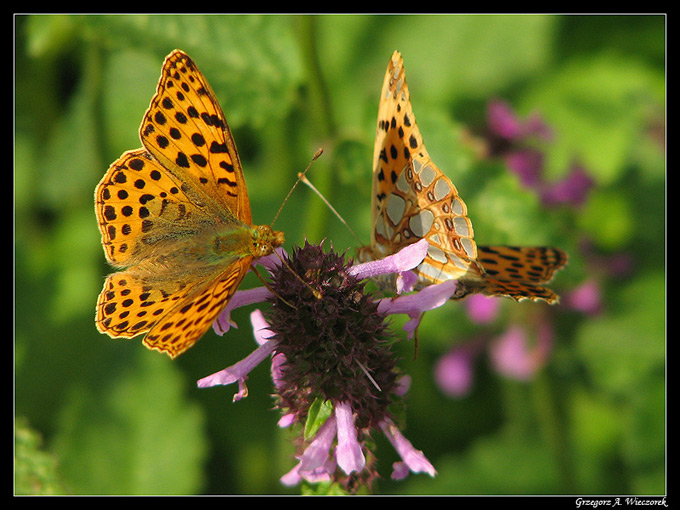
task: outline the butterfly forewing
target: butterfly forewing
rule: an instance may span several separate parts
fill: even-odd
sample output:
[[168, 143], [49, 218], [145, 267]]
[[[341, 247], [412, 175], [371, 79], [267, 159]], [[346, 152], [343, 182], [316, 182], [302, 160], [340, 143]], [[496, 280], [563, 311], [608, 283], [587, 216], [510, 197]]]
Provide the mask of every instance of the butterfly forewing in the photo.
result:
[[166, 241], [171, 242], [185, 233], [195, 232], [197, 225], [216, 222], [206, 206], [189, 199], [190, 189], [180, 178], [169, 172], [152, 156], [144, 149], [137, 149], [123, 154], [109, 169], [97, 188], [95, 198], [96, 211], [105, 252], [109, 263], [116, 267], [127, 267], [148, 258], [151, 247]]
[[145, 116], [139, 133], [144, 145], [161, 163], [169, 172], [179, 174], [184, 181], [192, 182], [198, 195], [192, 198], [196, 201], [209, 200], [216, 202], [213, 209], [232, 214], [248, 225], [251, 221], [250, 207], [241, 165], [231, 133], [222, 110], [210, 86], [190, 57], [183, 52], [176, 50], [166, 58], [157, 91]]
[[372, 205], [373, 222], [371, 250], [374, 257], [379, 258], [394, 253], [403, 247], [426, 237], [431, 245], [426, 258], [416, 271], [422, 279], [431, 283], [458, 278], [469, 272], [480, 274], [481, 270], [475, 261], [476, 250], [471, 222], [467, 217], [467, 208], [450, 179], [432, 162], [424, 145], [413, 111], [401, 55], [396, 51], [390, 60], [385, 76], [380, 100], [374, 157]]

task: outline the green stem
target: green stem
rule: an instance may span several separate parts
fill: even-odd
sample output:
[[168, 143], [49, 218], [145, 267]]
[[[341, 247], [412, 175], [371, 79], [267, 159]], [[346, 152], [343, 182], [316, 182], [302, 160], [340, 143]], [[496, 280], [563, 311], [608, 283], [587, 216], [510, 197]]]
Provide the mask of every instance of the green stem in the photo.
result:
[[[316, 136], [320, 139], [321, 146], [325, 151], [324, 160], [330, 156], [330, 164], [318, 166], [325, 170], [314, 172], [310, 178], [318, 190], [332, 203], [337, 181], [337, 169], [334, 161], [332, 148], [337, 142], [338, 127], [333, 112], [333, 107], [328, 87], [325, 81], [317, 46], [317, 16], [300, 16], [298, 23], [298, 30], [303, 57], [303, 64], [309, 73], [307, 82], [309, 90], [309, 113], [308, 118], [313, 118], [312, 124], [317, 127], [314, 131]], [[311, 242], [320, 241], [325, 235], [325, 228], [329, 214], [329, 210], [316, 195], [311, 194], [307, 207], [306, 224], [304, 228], [304, 234]]]
[[532, 385], [532, 389], [536, 412], [547, 443], [551, 447], [556, 460], [558, 471], [562, 485], [562, 492], [569, 494], [575, 493], [575, 482], [573, 466], [570, 454], [569, 443], [567, 435], [567, 427], [562, 417], [555, 399], [556, 395], [548, 372], [544, 369], [536, 377]]

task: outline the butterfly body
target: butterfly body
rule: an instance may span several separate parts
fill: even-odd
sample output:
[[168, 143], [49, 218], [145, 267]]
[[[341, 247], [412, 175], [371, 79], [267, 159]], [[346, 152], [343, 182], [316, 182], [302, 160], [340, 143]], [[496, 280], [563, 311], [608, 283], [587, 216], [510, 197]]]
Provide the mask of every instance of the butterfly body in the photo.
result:
[[359, 260], [379, 259], [396, 252], [405, 246], [424, 238], [429, 241], [428, 251], [422, 263], [414, 270], [418, 277], [418, 288], [452, 279], [458, 281], [457, 293], [452, 297], [458, 299], [472, 293], [505, 296], [518, 300], [527, 299], [557, 302], [557, 294], [541, 285], [551, 280], [554, 273], [566, 263], [566, 254], [557, 248], [545, 247], [478, 247], [475, 241], [473, 229], [466, 206], [453, 183], [433, 162], [426, 149], [414, 116], [402, 58], [398, 52], [394, 52], [385, 75], [378, 114], [373, 172], [371, 245], [359, 250]]
[[283, 234], [268, 227], [252, 225], [249, 200], [236, 147], [221, 108], [211, 88], [190, 57], [176, 49], [166, 58], [157, 90], [140, 128], [142, 148], [126, 152], [112, 164], [95, 190], [95, 208], [107, 261], [120, 271], [107, 278], [97, 304], [96, 324], [99, 331], [113, 337], [131, 338], [145, 332], [144, 345], [174, 357], [186, 351], [203, 335], [234, 293], [255, 258], [269, 254], [285, 241]]

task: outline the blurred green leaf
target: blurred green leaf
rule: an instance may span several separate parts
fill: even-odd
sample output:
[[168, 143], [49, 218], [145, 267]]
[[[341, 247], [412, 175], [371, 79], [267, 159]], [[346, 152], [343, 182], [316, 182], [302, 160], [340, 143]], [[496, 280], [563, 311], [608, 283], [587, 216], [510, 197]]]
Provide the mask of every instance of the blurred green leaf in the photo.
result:
[[[235, 15], [103, 15], [99, 16], [84, 16], [77, 18], [91, 38], [117, 51], [144, 48], [144, 51], [161, 59], [175, 48], [181, 49], [190, 54], [209, 81], [219, 99], [229, 123], [233, 128], [247, 121], [250, 125], [261, 126], [271, 117], [279, 117], [287, 113], [301, 78], [301, 64], [295, 42], [295, 34], [286, 16]], [[160, 75], [162, 60], [158, 60], [156, 72]], [[152, 93], [145, 93], [150, 101]]]
[[63, 51], [69, 42], [73, 42], [77, 35], [77, 27], [74, 17], [69, 15], [34, 15], [30, 16], [26, 16], [27, 53], [32, 57], [43, 57], [57, 54], [58, 52]]
[[58, 461], [54, 456], [42, 450], [42, 439], [38, 433], [32, 429], [24, 418], [17, 418], [15, 422], [14, 465], [14, 492], [18, 495], [62, 495], [68, 493], [62, 484], [58, 472]]
[[464, 454], [448, 456], [437, 464], [437, 477], [432, 480], [416, 479], [407, 482], [409, 492], [416, 494], [496, 494], [500, 495], [531, 494], [555, 494], [560, 493], [559, 470], [543, 444], [536, 437], [518, 436], [508, 428], [493, 436], [479, 438]]
[[665, 361], [665, 279], [662, 273], [654, 272], [640, 275], [628, 284], [622, 291], [623, 300], [619, 303], [606, 303], [609, 309], [604, 314], [582, 324], [576, 336], [576, 347], [594, 382], [601, 388], [621, 397], [635, 393], [641, 380], [662, 367]]
[[596, 245], [606, 250], [614, 250], [618, 247], [627, 245], [635, 234], [633, 206], [626, 197], [615, 191], [594, 190], [578, 218], [578, 227], [588, 234], [594, 241]]
[[507, 171], [497, 172], [497, 167], [479, 165], [478, 172], [495, 175], [487, 180], [476, 196], [471, 199], [466, 199], [475, 234], [476, 241], [481, 244], [542, 245], [551, 243], [557, 226], [548, 211], [543, 210], [536, 194], [522, 187], [518, 179]]
[[547, 151], [547, 161], [548, 175], [562, 175], [575, 163], [583, 164], [591, 175], [601, 184], [608, 184], [620, 177], [625, 170], [647, 128], [643, 121], [651, 104], [664, 104], [665, 85], [663, 77], [643, 63], [605, 52], [593, 56], [589, 55], [575, 59], [545, 76], [543, 80], [537, 80], [522, 99], [522, 110], [538, 110], [556, 132], [554, 142]]
[[201, 410], [184, 397], [183, 379], [168, 359], [153, 352], [140, 352], [134, 363], [118, 374], [117, 378], [90, 386], [78, 385], [69, 392], [60, 419], [61, 426], [55, 441], [55, 449], [62, 460], [63, 471], [74, 494], [196, 494], [205, 485], [201, 475], [207, 447], [203, 434], [204, 420]]

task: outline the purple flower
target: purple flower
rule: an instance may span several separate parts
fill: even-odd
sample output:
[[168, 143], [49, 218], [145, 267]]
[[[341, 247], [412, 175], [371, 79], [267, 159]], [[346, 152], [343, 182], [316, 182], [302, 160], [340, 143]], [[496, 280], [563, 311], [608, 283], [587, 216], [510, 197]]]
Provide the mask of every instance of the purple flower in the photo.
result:
[[436, 471], [432, 465], [427, 459], [422, 451], [415, 449], [411, 443], [405, 438], [397, 426], [388, 418], [380, 423], [380, 427], [393, 446], [400, 456], [402, 460], [393, 466], [394, 470], [392, 474], [392, 479], [403, 479], [407, 473], [406, 468], [412, 472], [416, 473], [423, 472], [433, 477], [436, 475]]
[[544, 154], [535, 149], [527, 148], [523, 148], [508, 153], [505, 157], [506, 164], [510, 170], [518, 176], [523, 186], [531, 189], [539, 187], [541, 184], [544, 160]]
[[197, 383], [198, 387], [203, 388], [219, 385], [228, 385], [236, 382], [239, 386], [239, 391], [232, 399], [236, 401], [247, 396], [248, 393], [246, 383], [248, 374], [265, 359], [274, 353], [276, 346], [276, 342], [268, 340], [265, 336], [267, 329], [263, 328], [255, 329], [256, 324], [260, 322], [261, 313], [255, 313], [250, 316], [255, 330], [256, 341], [260, 344], [259, 347], [244, 359], [231, 366], [211, 375], [201, 379]]
[[549, 126], [535, 113], [526, 120], [522, 121], [506, 102], [499, 100], [494, 100], [488, 103], [487, 118], [489, 137], [488, 141], [492, 148], [491, 153], [495, 156], [503, 158], [511, 171], [518, 176], [523, 186], [538, 193], [544, 205], [553, 207], [561, 205], [580, 206], [586, 200], [588, 192], [595, 183], [582, 166], [574, 166], [565, 178], [557, 182], [546, 181], [543, 175], [545, 154], [530, 141], [536, 138], [546, 142], [552, 140], [553, 134]]
[[[456, 289], [453, 281], [425, 288], [417, 293], [375, 301], [363, 292], [362, 279], [410, 271], [421, 262], [427, 252], [428, 242], [423, 240], [381, 260], [355, 265], [346, 264], [343, 258], [332, 252], [324, 253], [320, 246], [307, 245], [295, 250], [285, 265], [271, 263], [271, 291], [238, 291], [233, 298], [239, 303], [251, 303], [256, 296], [267, 296], [272, 305], [267, 314], [257, 310], [250, 315], [258, 347], [247, 357], [231, 366], [198, 381], [199, 387], [238, 383], [239, 389], [233, 400], [247, 396], [246, 382], [250, 371], [267, 358], [271, 358], [271, 371], [277, 405], [283, 413], [279, 426], [304, 425], [305, 430], [315, 432], [303, 442], [296, 466], [280, 480], [291, 486], [304, 479], [308, 482], [331, 481], [350, 487], [363, 484], [368, 485], [375, 475], [371, 454], [365, 442], [372, 430], [381, 429], [403, 458], [392, 475], [398, 479], [407, 471], [428, 473], [433, 476], [435, 472], [430, 462], [403, 437], [387, 408], [404, 398], [410, 379], [397, 371], [395, 356], [390, 352], [391, 334], [384, 320], [388, 314], [406, 313], [411, 319], [404, 328], [411, 335], [424, 312], [447, 302]], [[222, 331], [234, 325], [228, 315], [233, 306], [220, 316], [218, 329]], [[327, 416], [312, 412], [320, 401], [333, 411]], [[403, 274], [404, 288], [409, 288], [408, 275]]]

